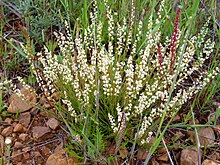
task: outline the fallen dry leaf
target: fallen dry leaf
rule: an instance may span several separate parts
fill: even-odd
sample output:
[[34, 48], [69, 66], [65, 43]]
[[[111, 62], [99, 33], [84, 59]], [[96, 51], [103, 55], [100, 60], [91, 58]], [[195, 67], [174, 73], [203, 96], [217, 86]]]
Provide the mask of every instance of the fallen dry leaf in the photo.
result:
[[126, 158], [128, 154], [128, 150], [125, 148], [123, 148], [119, 150], [120, 155], [122, 159], [125, 159]]
[[25, 127], [29, 127], [28, 126], [31, 120], [31, 116], [30, 112], [24, 112], [26, 113], [21, 113], [19, 116], [18, 121], [19, 119], [19, 123], [24, 124]]
[[4, 151], [4, 138], [1, 134], [0, 136], [0, 155], [3, 155]]
[[168, 154], [166, 153], [162, 155], [157, 158], [157, 160], [161, 161], [165, 161], [165, 162], [169, 160]]

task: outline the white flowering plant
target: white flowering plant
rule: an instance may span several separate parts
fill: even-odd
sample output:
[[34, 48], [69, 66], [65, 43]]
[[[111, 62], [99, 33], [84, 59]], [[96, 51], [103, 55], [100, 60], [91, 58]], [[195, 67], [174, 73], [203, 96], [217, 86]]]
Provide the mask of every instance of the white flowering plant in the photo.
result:
[[[98, 6], [103, 3], [94, 1], [90, 14], [90, 21], [88, 27], [82, 30], [79, 24], [73, 35], [69, 23], [65, 21], [66, 33], [55, 32], [58, 47], [53, 53], [45, 46], [43, 51], [34, 55], [29, 48], [24, 48], [34, 70], [38, 84], [50, 103], [57, 106], [57, 102], [51, 97], [53, 93], [58, 92], [60, 97], [59, 106], [60, 114], [77, 137], [80, 144], [90, 141], [91, 145], [98, 146], [102, 146], [102, 149], [97, 148], [98, 152], [103, 151], [103, 140], [111, 140], [117, 137], [113, 142], [115, 145], [115, 154], [116, 154], [123, 140], [131, 143], [135, 137], [139, 146], [148, 146], [152, 136], [156, 135], [161, 118], [164, 120], [172, 117], [190, 100], [219, 73], [219, 68], [218, 64], [214, 65], [210, 72], [205, 63], [212, 55], [215, 45], [207, 36], [209, 21], [206, 23], [197, 36], [189, 36], [186, 31], [181, 31], [179, 24], [181, 12], [181, 6], [177, 10], [172, 36], [164, 36], [162, 28], [165, 17], [161, 16], [164, 12], [164, 1], [162, 1], [156, 14], [150, 13], [147, 23], [140, 20], [136, 21], [135, 6], [132, 1], [131, 6], [130, 14], [121, 20], [117, 19], [118, 13], [113, 12], [107, 1], [104, 1], [105, 11], [102, 16]], [[99, 142], [95, 141], [99, 138]]]

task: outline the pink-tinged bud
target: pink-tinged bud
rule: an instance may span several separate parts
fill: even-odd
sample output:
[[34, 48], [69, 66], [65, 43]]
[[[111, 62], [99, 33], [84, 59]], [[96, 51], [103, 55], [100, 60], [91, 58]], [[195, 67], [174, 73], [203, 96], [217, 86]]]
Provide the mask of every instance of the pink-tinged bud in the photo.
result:
[[173, 68], [173, 64], [176, 56], [175, 52], [176, 54], [176, 46], [178, 35], [179, 24], [180, 14], [182, 8], [179, 6], [177, 11], [174, 25], [174, 31], [172, 35], [170, 50], [171, 55], [170, 60], [170, 67], [171, 71]]

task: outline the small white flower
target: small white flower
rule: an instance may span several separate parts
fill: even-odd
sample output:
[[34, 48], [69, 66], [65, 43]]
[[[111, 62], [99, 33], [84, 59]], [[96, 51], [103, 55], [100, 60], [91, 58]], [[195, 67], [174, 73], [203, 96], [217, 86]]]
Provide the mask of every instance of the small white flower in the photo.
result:
[[11, 138], [7, 137], [6, 136], [5, 143], [6, 145], [10, 145], [12, 142]]

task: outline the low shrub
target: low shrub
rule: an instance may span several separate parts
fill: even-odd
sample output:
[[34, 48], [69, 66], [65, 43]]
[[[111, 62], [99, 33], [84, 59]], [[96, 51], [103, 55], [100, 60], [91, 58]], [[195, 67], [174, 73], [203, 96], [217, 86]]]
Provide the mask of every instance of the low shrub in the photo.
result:
[[[54, 32], [57, 39], [58, 46], [53, 53], [45, 46], [43, 51], [34, 55], [31, 50], [30, 46], [23, 47], [35, 73], [38, 84], [50, 103], [57, 106], [62, 117], [65, 121], [71, 131], [73, 136], [77, 137], [77, 142], [92, 147], [85, 149], [92, 155], [104, 150], [103, 143], [114, 139], [116, 154], [123, 140], [127, 143], [132, 142], [134, 138], [140, 146], [148, 146], [151, 138], [157, 131], [161, 127], [160, 122], [170, 117], [173, 118], [177, 112], [216, 76], [219, 71], [219, 66], [214, 66], [210, 69], [205, 63], [212, 55], [215, 43], [206, 37], [208, 30], [209, 20], [196, 36], [189, 36], [187, 31], [181, 31], [179, 24], [181, 12], [181, 6], [177, 10], [172, 36], [164, 36], [162, 27], [165, 18], [161, 16], [164, 8], [164, 2], [161, 2], [156, 18], [154, 13], [150, 14], [147, 24], [140, 20], [136, 22], [135, 6], [132, 2], [131, 7], [130, 15], [121, 20], [117, 19], [118, 13], [113, 12], [106, 1], [104, 3], [105, 9], [105, 13], [100, 13], [98, 4], [95, 0], [90, 14], [90, 23], [86, 29], [80, 29], [80, 23], [72, 35], [69, 23], [65, 21], [66, 33]], [[59, 92], [60, 100], [58, 103], [51, 97], [54, 92]]]

